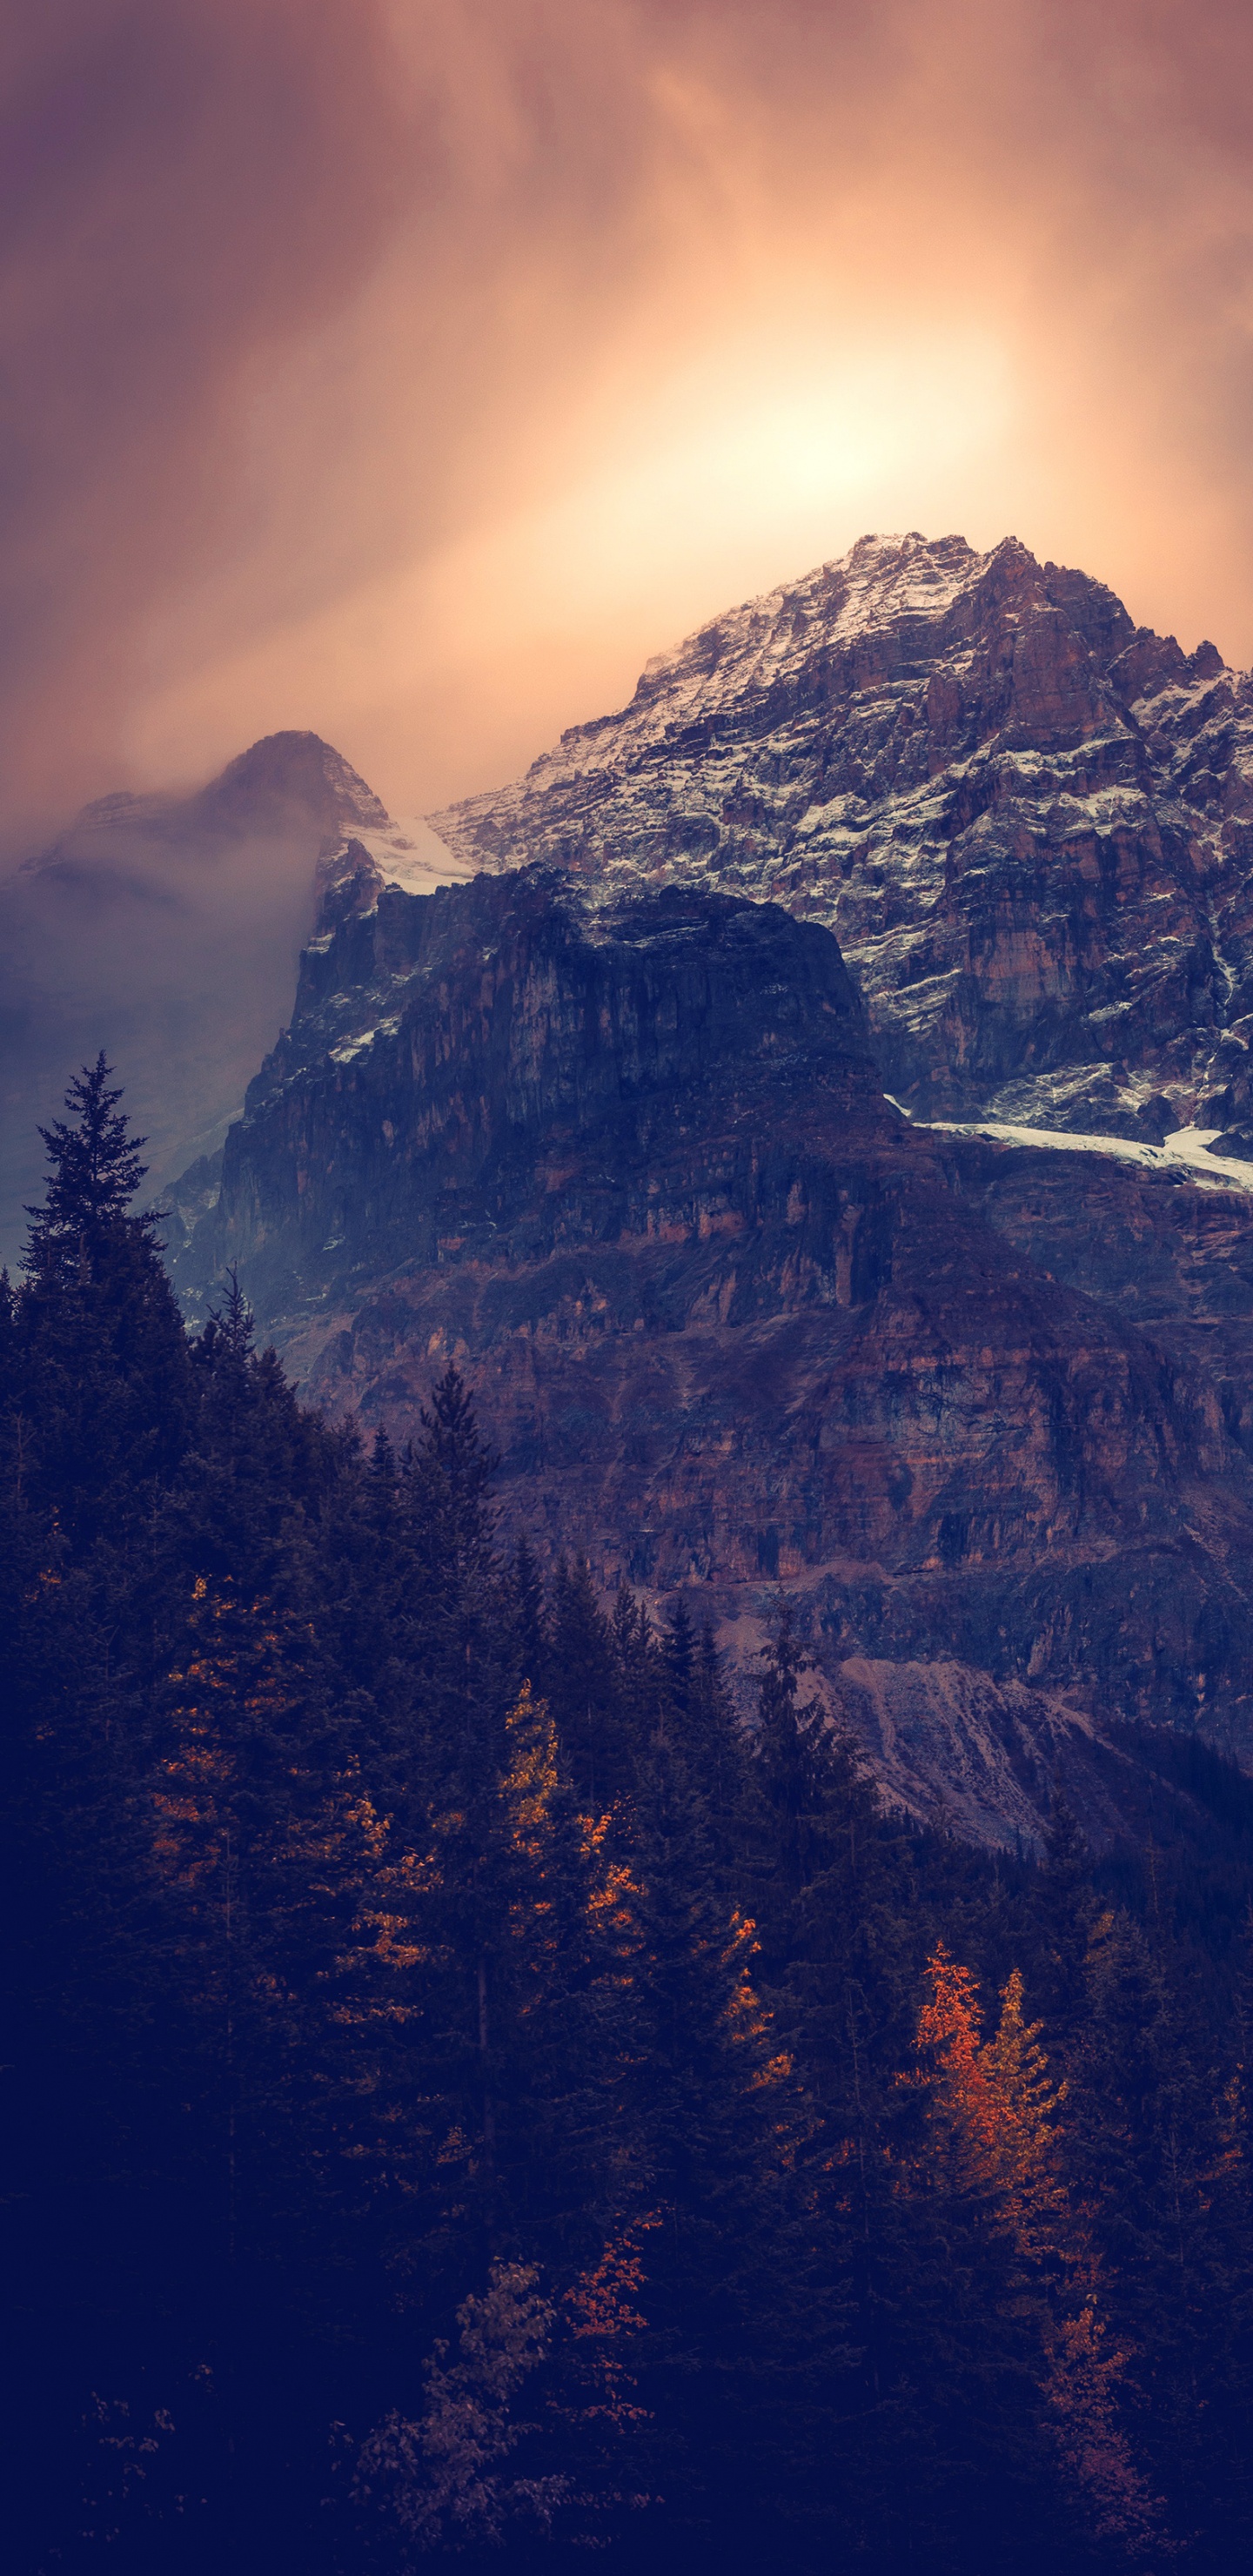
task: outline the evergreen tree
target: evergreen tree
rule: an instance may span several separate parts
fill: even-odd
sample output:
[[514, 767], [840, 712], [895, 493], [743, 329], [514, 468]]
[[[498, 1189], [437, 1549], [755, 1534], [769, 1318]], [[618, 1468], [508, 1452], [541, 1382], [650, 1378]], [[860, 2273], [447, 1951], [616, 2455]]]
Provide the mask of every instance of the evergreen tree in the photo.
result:
[[710, 1626], [697, 1639], [682, 1595], [654, 1648], [647, 1634], [635, 1643], [623, 1636], [623, 1674], [634, 1669], [636, 1693], [641, 1704], [636, 1740], [647, 1749], [659, 1728], [678, 1753], [700, 1795], [726, 1888], [741, 1886], [748, 1754], [727, 1690]]
[[1165, 2490], [1175, 2539], [1221, 2556], [1233, 2507], [1229, 2466], [1221, 2471], [1206, 2439], [1211, 2418], [1230, 2420], [1243, 2365], [1235, 2340], [1243, 2229], [1239, 2192], [1229, 2189], [1231, 2141], [1222, 2082], [1203, 2028], [1194, 2026], [1170, 1980], [1168, 1956], [1156, 1955], [1146, 1932], [1120, 1913], [1106, 1913], [1093, 1926], [1089, 1948], [1087, 2009], [1070, 2060], [1070, 2105], [1076, 2175], [1093, 2220], [1114, 2331], [1129, 2356], [1127, 2383], [1133, 2438]]
[[647, 1759], [659, 1726], [664, 1723], [664, 1682], [659, 1648], [645, 1603], [637, 1599], [625, 1581], [620, 1581], [615, 1597], [611, 1622], [614, 1671], [632, 1777]]
[[[410, 1449], [332, 1429], [297, 1401], [233, 1282], [201, 1335], [185, 1335], [160, 1263], [155, 1216], [129, 1213], [143, 1174], [103, 1060], [71, 1084], [21, 1281], [0, 1280], [0, 1923], [8, 2111], [0, 2179], [13, 2466], [5, 2536], [21, 2574], [118, 2564], [140, 2576], [311, 2575], [468, 2545], [522, 2568], [595, 2544], [624, 2567], [871, 2565], [884, 2576], [953, 2576], [1013, 2554], [1027, 2570], [1169, 2563], [1216, 2576], [1247, 2554], [1253, 2326], [1247, 1783], [1203, 1748], [1136, 1739], [1150, 1796], [1174, 1783], [1185, 1821], [1145, 1874], [1117, 1849], [1096, 1861], [1057, 1796], [1043, 1863], [978, 1853], [884, 1812], [851, 1737], [819, 1702], [786, 1600], [764, 1657], [755, 1725], [740, 1729], [714, 1643], [678, 1599], [660, 1634], [625, 1584], [607, 1617], [585, 1562], [560, 1566], [548, 1601], [527, 1541], [498, 1563], [489, 1454], [456, 1370], [439, 1382]], [[358, 2478], [350, 2510], [325, 2512], [330, 2435]], [[979, 1993], [1001, 1998], [985, 2037]]]
[[17, 1378], [11, 1394], [21, 1428], [24, 1491], [32, 1508], [55, 1516], [78, 1556], [99, 1547], [102, 1579], [128, 1590], [136, 1578], [135, 1555], [152, 1487], [168, 1480], [185, 1446], [189, 1423], [189, 1376], [185, 1334], [155, 1244], [156, 1215], [125, 1212], [144, 1174], [103, 1057], [70, 1084], [66, 1099], [76, 1118], [43, 1131], [51, 1166], [45, 1202], [32, 1216], [19, 1309]]
[[524, 1532], [519, 1538], [510, 1569], [510, 1604], [513, 1628], [522, 1679], [529, 1682], [536, 1695], [544, 1695], [549, 1675], [549, 1652], [543, 1584], [536, 1559]]
[[660, 1644], [667, 1709], [675, 1725], [676, 1740], [681, 1744], [687, 1741], [697, 1690], [697, 1651], [691, 1620], [684, 1597], [680, 1594], [661, 1634]]
[[638, 2119], [647, 2159], [646, 2194], [659, 2223], [643, 2244], [640, 2303], [647, 2320], [640, 2388], [658, 2429], [658, 2480], [676, 2501], [674, 2546], [714, 2550], [724, 2564], [750, 2563], [783, 2516], [802, 2531], [816, 2510], [811, 2467], [822, 2442], [813, 2425], [829, 2403], [831, 2360], [843, 2350], [833, 2254], [821, 2212], [795, 2179], [804, 2108], [752, 1983], [753, 1929], [723, 1894], [703, 1799], [674, 1748], [659, 1735], [639, 1785], [635, 1884]]
[[[78, 1261], [115, 1230], [147, 1172], [138, 1158], [146, 1139], [130, 1136], [128, 1119], [117, 1111], [123, 1090], [107, 1088], [110, 1069], [102, 1051], [93, 1067], [84, 1067], [68, 1086], [65, 1105], [77, 1114], [73, 1124], [55, 1120], [51, 1128], [39, 1130], [52, 1167], [43, 1204], [26, 1212], [32, 1217], [32, 1268], [55, 1256]], [[138, 1221], [151, 1236], [158, 1219], [150, 1215]]]
[[630, 1791], [633, 1775], [632, 1750], [620, 1686], [613, 1634], [601, 1609], [586, 1560], [577, 1558], [572, 1566], [563, 1558], [558, 1564], [551, 1615], [551, 1708], [563, 1751], [581, 1799], [592, 1809], [607, 1807]]
[[1043, 1863], [1036, 1880], [1034, 1909], [1040, 1934], [1034, 1968], [1042, 2009], [1056, 2041], [1065, 2050], [1070, 2045], [1085, 2008], [1089, 1939], [1097, 1909], [1091, 1883], [1091, 1857], [1071, 1809], [1056, 1786], [1051, 1799]]

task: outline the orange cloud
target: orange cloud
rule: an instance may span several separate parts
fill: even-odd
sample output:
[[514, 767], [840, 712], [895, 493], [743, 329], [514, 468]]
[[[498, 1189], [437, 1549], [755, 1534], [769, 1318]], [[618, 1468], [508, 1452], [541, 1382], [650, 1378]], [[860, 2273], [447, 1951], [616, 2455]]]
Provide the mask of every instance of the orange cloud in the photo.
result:
[[202, 774], [260, 731], [309, 724], [339, 744], [402, 812], [508, 775], [561, 727], [625, 694], [645, 656], [713, 611], [889, 525], [993, 541], [1007, 530], [1114, 583], [1138, 617], [1253, 660], [1253, 509], [1249, 488], [1253, 35], [1243, 7], [1158, 0], [885, 0], [873, 11], [828, 0], [340, 0], [56, 0], [6, 43], [7, 251], [0, 287], [9, 397], [7, 657], [0, 666], [11, 828], [118, 781]]

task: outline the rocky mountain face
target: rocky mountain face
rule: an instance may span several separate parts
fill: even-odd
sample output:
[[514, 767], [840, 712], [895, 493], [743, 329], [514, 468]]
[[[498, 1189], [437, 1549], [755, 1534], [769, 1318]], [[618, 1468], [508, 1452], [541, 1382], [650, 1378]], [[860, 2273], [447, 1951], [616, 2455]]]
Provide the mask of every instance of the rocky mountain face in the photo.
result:
[[1145, 1146], [1066, 1152], [922, 1126], [886, 1100], [869, 1019], [828, 927], [693, 877], [656, 886], [616, 863], [599, 878], [539, 864], [423, 895], [388, 886], [364, 842], [328, 868], [321, 926], [302, 959], [296, 1012], [226, 1139], [220, 1195], [186, 1231], [176, 1270], [194, 1312], [231, 1263], [309, 1396], [402, 1437], [449, 1357], [465, 1370], [500, 1453], [504, 1525], [585, 1553], [606, 1587], [622, 1575], [656, 1599], [684, 1589], [747, 1673], [781, 1581], [793, 1592], [829, 1703], [856, 1724], [892, 1794], [985, 1840], [1033, 1835], [1058, 1770], [1096, 1831], [1116, 1815], [1130, 1764], [1110, 1725], [1128, 1717], [1193, 1728], [1253, 1759], [1253, 1411], [1248, 1398], [1253, 1289], [1247, 1166], [1174, 1160]]
[[[43, 1156], [36, 1128], [57, 1113], [68, 1075], [103, 1046], [119, 1070], [159, 1188], [198, 1151], [213, 1152], [262, 1054], [288, 1014], [298, 951], [315, 922], [315, 870], [336, 873], [352, 834], [371, 865], [406, 882], [429, 882], [436, 844], [427, 826], [399, 827], [346, 759], [311, 733], [282, 733], [255, 744], [204, 788], [189, 796], [112, 794], [88, 806], [57, 840], [0, 885], [0, 1258], [14, 1259], [23, 1235], [22, 1206], [37, 1196]], [[465, 873], [444, 851], [443, 874]]]
[[1192, 654], [1140, 627], [1100, 582], [1035, 558], [1013, 538], [982, 556], [957, 537], [931, 543], [916, 536], [863, 539], [844, 559], [722, 617], [649, 665], [627, 709], [574, 729], [517, 784], [431, 818], [442, 839], [469, 863], [494, 868], [552, 860], [597, 886], [678, 881], [776, 901], [833, 929], [866, 1005], [887, 1088], [921, 1117], [998, 1122], [1154, 1140], [1189, 1124], [1224, 1132], [1236, 1150], [1253, 1142], [1253, 680], [1228, 670], [1210, 643]]
[[627, 710], [574, 730], [516, 786], [400, 826], [338, 755], [309, 735], [272, 736], [190, 800], [108, 799], [1, 892], [12, 962], [0, 1009], [5, 1123], [28, 1139], [74, 1061], [104, 1043], [119, 1065], [160, 1182], [197, 1135], [210, 1150], [287, 1005], [293, 955], [318, 903], [291, 1022], [248, 1090], [244, 1117], [164, 1195], [177, 1274], [192, 1315], [211, 1304], [231, 1263], [308, 1395], [403, 1438], [445, 1360], [457, 1359], [500, 1450], [503, 1522], [666, 1601], [683, 1589], [748, 1676], [781, 1581], [792, 1590], [827, 1700], [856, 1726], [891, 1794], [982, 1839], [1033, 1836], [1057, 1772], [1098, 1834], [1141, 1808], [1144, 1781], [1117, 1728], [1126, 1718], [1196, 1730], [1253, 1763], [1253, 1099], [1253, 682], [1140, 628], [1102, 585], [1005, 543], [988, 554], [916, 537], [864, 540], [841, 562], [730, 614], [649, 666]]

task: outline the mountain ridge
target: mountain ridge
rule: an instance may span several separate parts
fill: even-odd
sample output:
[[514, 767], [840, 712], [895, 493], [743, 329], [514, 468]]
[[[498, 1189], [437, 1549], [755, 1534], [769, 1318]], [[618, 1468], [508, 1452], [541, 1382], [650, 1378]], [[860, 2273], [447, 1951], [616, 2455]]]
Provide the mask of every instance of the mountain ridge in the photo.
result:
[[463, 860], [496, 868], [547, 858], [597, 882], [677, 877], [783, 903], [833, 928], [866, 1001], [889, 1088], [923, 1117], [981, 1118], [1149, 1139], [1194, 1123], [1237, 1136], [1248, 1120], [1253, 955], [1246, 888], [1253, 857], [1253, 687], [1206, 642], [1194, 654], [1134, 623], [1113, 592], [1085, 574], [1038, 561], [1012, 537], [980, 556], [960, 538], [929, 540], [863, 537], [845, 557], [718, 618], [648, 665], [627, 708], [571, 730], [514, 785], [446, 808], [430, 821]]

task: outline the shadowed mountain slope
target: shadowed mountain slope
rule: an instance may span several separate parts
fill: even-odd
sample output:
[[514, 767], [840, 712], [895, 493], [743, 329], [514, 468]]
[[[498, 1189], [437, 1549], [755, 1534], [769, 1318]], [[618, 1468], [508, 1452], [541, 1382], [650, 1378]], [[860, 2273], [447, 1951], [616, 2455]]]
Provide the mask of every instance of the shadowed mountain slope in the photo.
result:
[[[781, 1580], [793, 1588], [830, 1697], [858, 1726], [886, 1783], [921, 1814], [941, 1802], [966, 1831], [995, 1839], [1035, 1830], [1056, 1767], [1098, 1824], [1111, 1796], [1091, 1746], [1115, 1717], [1197, 1727], [1246, 1755], [1253, 1750], [1250, 1432], [1239, 1384], [1253, 1303], [1243, 1239], [1248, 1199], [1184, 1171], [1022, 1149], [918, 1129], [883, 1099], [863, 1011], [828, 930], [700, 886], [594, 893], [563, 872], [534, 868], [429, 895], [339, 887], [303, 963], [296, 1014], [226, 1141], [221, 1199], [179, 1255], [178, 1277], [195, 1308], [232, 1263], [308, 1395], [403, 1435], [449, 1356], [465, 1369], [502, 1458], [503, 1511], [547, 1546], [583, 1548], [604, 1585], [622, 1575], [655, 1597], [684, 1588], [747, 1664]], [[1069, 1214], [1038, 1199], [1056, 1161], [1071, 1167]], [[1129, 1298], [1125, 1246], [1142, 1248]]]

